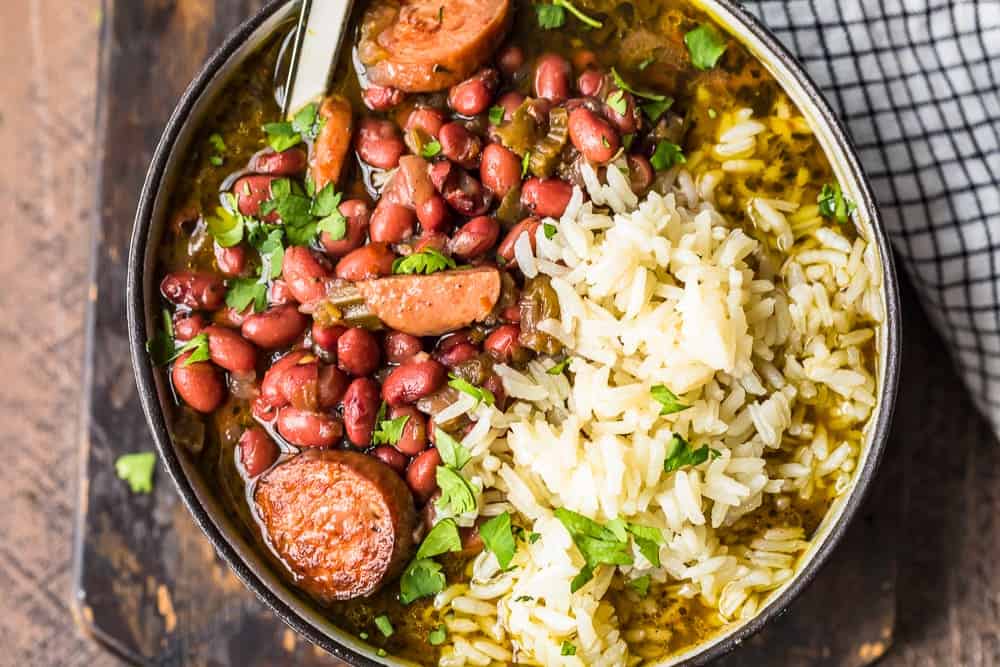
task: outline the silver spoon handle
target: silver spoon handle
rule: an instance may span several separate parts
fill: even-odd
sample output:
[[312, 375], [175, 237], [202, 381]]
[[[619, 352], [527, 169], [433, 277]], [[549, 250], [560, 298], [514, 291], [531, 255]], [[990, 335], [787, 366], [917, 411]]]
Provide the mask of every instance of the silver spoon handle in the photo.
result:
[[283, 117], [290, 119], [299, 109], [312, 102], [316, 102], [326, 94], [342, 43], [347, 32], [354, 0], [303, 0], [289, 69], [283, 108]]

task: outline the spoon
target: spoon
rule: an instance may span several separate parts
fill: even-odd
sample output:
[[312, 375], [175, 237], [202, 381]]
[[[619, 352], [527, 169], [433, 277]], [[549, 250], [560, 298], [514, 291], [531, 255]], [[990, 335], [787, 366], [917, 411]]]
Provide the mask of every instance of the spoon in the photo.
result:
[[326, 94], [342, 43], [346, 33], [355, 0], [302, 0], [285, 87], [282, 106], [283, 116], [289, 120], [308, 103], [317, 102]]

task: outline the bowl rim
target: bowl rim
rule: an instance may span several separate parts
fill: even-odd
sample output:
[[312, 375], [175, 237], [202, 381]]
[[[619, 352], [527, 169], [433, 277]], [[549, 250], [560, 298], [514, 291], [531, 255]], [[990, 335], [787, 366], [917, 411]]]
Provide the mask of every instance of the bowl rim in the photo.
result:
[[[262, 8], [234, 29], [204, 63], [178, 101], [157, 144], [141, 190], [129, 248], [125, 295], [130, 353], [140, 402], [160, 457], [182, 501], [211, 544], [245, 586], [293, 630], [335, 656], [357, 667], [376, 667], [382, 664], [347, 646], [306, 619], [276, 593], [240, 555], [211, 517], [211, 511], [202, 504], [185, 472], [169, 436], [154, 377], [155, 370], [146, 353], [146, 305], [143, 290], [146, 253], [158, 191], [170, 165], [170, 153], [202, 95], [208, 91], [217, 73], [256, 31], [281, 8], [297, 0], [268, 0]], [[869, 449], [839, 516], [805, 564], [793, 575], [791, 583], [771, 598], [754, 617], [720, 637], [692, 647], [671, 665], [702, 665], [728, 653], [762, 629], [772, 619], [782, 614], [823, 568], [862, 505], [884, 454], [896, 401], [900, 359], [901, 321], [898, 287], [892, 252], [869, 180], [862, 169], [854, 145], [837, 115], [803, 66], [757, 17], [735, 0], [707, 0], [727, 12], [782, 65], [814, 106], [817, 120], [824, 124], [842, 163], [854, 181], [869, 228], [881, 258], [885, 320], [884, 379], [879, 393], [880, 405], [872, 428]], [[737, 28], [716, 14], [714, 18], [732, 32]]]

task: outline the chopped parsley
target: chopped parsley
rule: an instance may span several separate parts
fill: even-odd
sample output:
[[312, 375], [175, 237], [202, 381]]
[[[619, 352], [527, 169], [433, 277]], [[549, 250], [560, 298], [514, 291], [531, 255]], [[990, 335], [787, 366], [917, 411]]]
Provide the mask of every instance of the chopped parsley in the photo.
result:
[[489, 121], [492, 125], [499, 126], [503, 122], [505, 114], [505, 110], [502, 106], [496, 105], [489, 108], [488, 115]]
[[431, 558], [444, 553], [461, 551], [462, 545], [457, 525], [454, 519], [448, 518], [437, 523], [428, 533], [421, 544], [416, 555], [417, 559]]
[[436, 480], [441, 492], [441, 496], [435, 504], [438, 509], [449, 512], [454, 515], [460, 515], [475, 510], [477, 505], [475, 488], [458, 471], [447, 465], [436, 467]]
[[568, 357], [554, 365], [547, 370], [547, 374], [552, 375], [559, 375], [563, 373], [566, 369], [570, 363], [572, 359], [571, 357]]
[[295, 115], [291, 122], [276, 122], [265, 124], [262, 129], [267, 136], [268, 143], [275, 152], [282, 152], [297, 145], [304, 140], [313, 141], [319, 135], [325, 121], [318, 113], [318, 108], [316, 104], [312, 103], [307, 105]]
[[157, 456], [152, 452], [142, 452], [122, 455], [115, 460], [115, 468], [117, 476], [128, 483], [133, 493], [151, 493], [153, 486], [152, 480]]
[[577, 8], [568, 0], [553, 0], [552, 4], [536, 4], [536, 11], [539, 27], [546, 30], [563, 27], [566, 21], [566, 10], [587, 26], [591, 28], [601, 28], [603, 23], [585, 14]]
[[551, 223], [543, 223], [543, 233], [547, 239], [553, 239], [557, 232], [557, 229], [555, 225]]
[[651, 578], [648, 574], [626, 582], [630, 587], [637, 591], [641, 597], [645, 597], [648, 593], [649, 587], [651, 582]]
[[686, 33], [684, 38], [693, 66], [700, 70], [708, 70], [714, 67], [725, 51], [727, 47], [724, 37], [717, 32], [715, 28], [707, 24], [703, 24], [698, 27]]
[[239, 213], [236, 197], [231, 193], [224, 193], [221, 197], [222, 205], [216, 208], [215, 214], [206, 218], [207, 229], [217, 244], [224, 248], [232, 247], [240, 243], [243, 239], [246, 226], [252, 219]]
[[442, 149], [440, 142], [436, 140], [432, 140], [423, 145], [420, 152], [421, 156], [425, 158], [431, 158], [439, 154]]
[[408, 566], [400, 578], [400, 594], [399, 599], [402, 604], [407, 605], [418, 599], [434, 595], [443, 590], [446, 582], [446, 578], [442, 571], [442, 566], [434, 560], [429, 559], [414, 559]]
[[685, 163], [686, 159], [680, 146], [671, 142], [664, 140], [659, 141], [650, 161], [655, 170], [660, 171], [667, 170], [675, 165]]
[[700, 465], [710, 458], [717, 458], [722, 455], [716, 450], [704, 445], [696, 450], [682, 437], [674, 433], [668, 445], [664, 462], [664, 472], [671, 473], [683, 467]]
[[848, 222], [850, 216], [856, 209], [856, 205], [850, 200], [844, 196], [839, 183], [831, 183], [823, 186], [817, 200], [819, 207], [820, 214], [835, 221], [840, 224], [844, 224]]
[[471, 458], [471, 454], [468, 449], [446, 432], [438, 427], [435, 427], [434, 439], [437, 450], [444, 464], [456, 470], [461, 470]]
[[627, 113], [628, 107], [628, 103], [624, 96], [625, 94], [623, 90], [616, 90], [609, 95], [606, 99], [608, 106], [619, 115], [623, 116]]
[[528, 172], [530, 164], [531, 152], [527, 150], [522, 157], [521, 166], [521, 175], [523, 179], [526, 176]]
[[641, 110], [649, 119], [651, 123], [656, 123], [662, 116], [672, 105], [674, 101], [673, 99], [669, 97], [660, 101], [654, 101], [641, 105]]
[[335, 190], [333, 183], [329, 183], [314, 196], [310, 212], [312, 216], [319, 218], [316, 228], [317, 233], [326, 231], [333, 240], [342, 240], [346, 234], [346, 217], [340, 213], [339, 208], [343, 196]]
[[217, 155], [211, 155], [209, 159], [210, 164], [217, 167], [222, 166], [224, 161], [222, 157]]
[[632, 536], [641, 554], [655, 567], [660, 567], [659, 549], [661, 545], [666, 544], [661, 530], [657, 528], [628, 523], [625, 528]]
[[217, 153], [222, 154], [226, 153], [227, 147], [223, 138], [219, 133], [212, 133], [209, 138], [209, 142]]
[[176, 344], [174, 338], [173, 324], [170, 312], [165, 307], [162, 311], [162, 328], [156, 331], [152, 338], [148, 339], [145, 346], [147, 352], [155, 365], [159, 366], [168, 363], [174, 353]]
[[638, 70], [643, 71], [651, 64], [655, 61], [655, 57], [651, 56], [645, 59], [638, 64], [637, 67]]
[[377, 445], [386, 444], [392, 445], [397, 443], [400, 439], [404, 428], [409, 419], [409, 415], [404, 415], [390, 420], [380, 420], [373, 434], [373, 444]]
[[667, 415], [683, 411], [691, 407], [681, 403], [678, 397], [668, 388], [665, 385], [659, 384], [651, 387], [650, 392], [653, 399], [662, 405], [659, 415]]
[[226, 297], [226, 305], [238, 312], [243, 312], [252, 302], [255, 312], [263, 312], [267, 307], [267, 284], [255, 278], [237, 278], [230, 283]]
[[397, 258], [393, 263], [392, 269], [394, 274], [423, 274], [427, 275], [448, 269], [453, 269], [457, 266], [454, 260], [433, 248], [427, 248], [421, 251], [405, 257]]
[[571, 656], [576, 654], [576, 646], [572, 643], [567, 640], [564, 640], [561, 645], [560, 652], [561, 656]]
[[648, 91], [642, 91], [635, 89], [625, 81], [613, 66], [611, 72], [615, 85], [619, 88], [639, 97], [655, 101], [662, 102], [668, 99], [666, 96]]
[[476, 386], [453, 374], [449, 374], [449, 379], [448, 386], [449, 386], [476, 399], [477, 403], [484, 403], [490, 406], [494, 405], [495, 398], [492, 392], [485, 388]]
[[533, 532], [528, 535], [528, 539], [529, 543], [533, 544], [537, 542], [541, 537], [541, 533]]
[[428, 633], [428, 643], [434, 646], [437, 646], [445, 642], [448, 634], [444, 625], [439, 625]]
[[379, 631], [387, 638], [393, 635], [395, 631], [390, 620], [387, 615], [383, 614], [378, 616], [374, 619], [374, 623]]
[[522, 595], [515, 598], [515, 602], [527, 602], [532, 601], [535, 599], [531, 596], [526, 595]]
[[600, 564], [623, 565], [631, 565], [633, 561], [627, 538], [622, 529], [615, 530], [616, 526], [606, 527], [580, 514], [564, 508], [557, 508], [554, 513], [567, 530], [584, 559], [586, 564], [571, 582], [571, 592], [575, 592], [585, 585], [593, 577], [594, 569]]
[[485, 548], [496, 556], [501, 569], [507, 569], [516, 551], [516, 546], [512, 529], [510, 513], [505, 511], [501, 514], [490, 519], [479, 526], [479, 534]]

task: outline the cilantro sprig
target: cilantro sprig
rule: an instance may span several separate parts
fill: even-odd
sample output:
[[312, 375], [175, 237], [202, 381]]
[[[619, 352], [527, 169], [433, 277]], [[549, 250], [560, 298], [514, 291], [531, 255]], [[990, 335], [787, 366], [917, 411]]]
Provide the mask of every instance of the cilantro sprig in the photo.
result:
[[571, 592], [577, 591], [592, 578], [595, 568], [600, 564], [617, 565], [630, 565], [634, 563], [630, 542], [630, 537], [645, 558], [654, 566], [659, 567], [659, 547], [666, 542], [661, 530], [657, 528], [631, 523], [619, 518], [614, 519], [603, 525], [585, 516], [564, 508], [555, 509], [555, 515], [566, 528], [585, 561], [585, 565], [571, 583]]
[[510, 513], [506, 511], [486, 521], [479, 527], [479, 534], [486, 550], [494, 554], [501, 568], [506, 569], [510, 564], [516, 552], [516, 544], [514, 538]]
[[394, 419], [386, 420], [380, 420], [377, 424], [376, 429], [373, 434], [373, 444], [377, 445], [386, 444], [392, 445], [398, 443], [402, 435], [403, 430], [409, 419], [409, 415], [403, 415]]
[[156, 455], [152, 452], [129, 453], [118, 457], [115, 462], [116, 475], [121, 479], [127, 482], [132, 492], [148, 494], [152, 491], [153, 485], [152, 479], [156, 460]]
[[451, 518], [446, 518], [435, 525], [428, 533], [421, 544], [416, 555], [417, 559], [431, 558], [444, 553], [462, 551], [461, 540], [456, 522]]
[[713, 27], [707, 24], [703, 24], [698, 27], [686, 33], [684, 38], [692, 63], [697, 69], [705, 71], [713, 68], [724, 53], [727, 47], [724, 37]]
[[601, 28], [603, 23], [585, 14], [568, 0], [553, 0], [551, 4], [539, 4], [535, 6], [539, 27], [545, 30], [559, 28], [565, 25], [567, 11], [587, 26], [591, 28]]
[[197, 335], [178, 348], [174, 336], [171, 318], [169, 313], [165, 308], [162, 314], [163, 320], [163, 328], [146, 343], [147, 352], [155, 365], [161, 366], [171, 363], [190, 351], [190, 356], [183, 362], [182, 366], [187, 366], [195, 362], [205, 361], [210, 358], [209, 343], [207, 334], [203, 333]]
[[405, 257], [397, 258], [393, 263], [392, 269], [394, 274], [423, 274], [427, 275], [448, 269], [453, 269], [457, 267], [456, 261], [433, 248], [425, 248], [425, 249]]
[[439, 563], [429, 558], [415, 559], [407, 566], [400, 579], [400, 592], [399, 599], [402, 604], [408, 605], [418, 599], [435, 595], [443, 590], [446, 583], [446, 578]]

